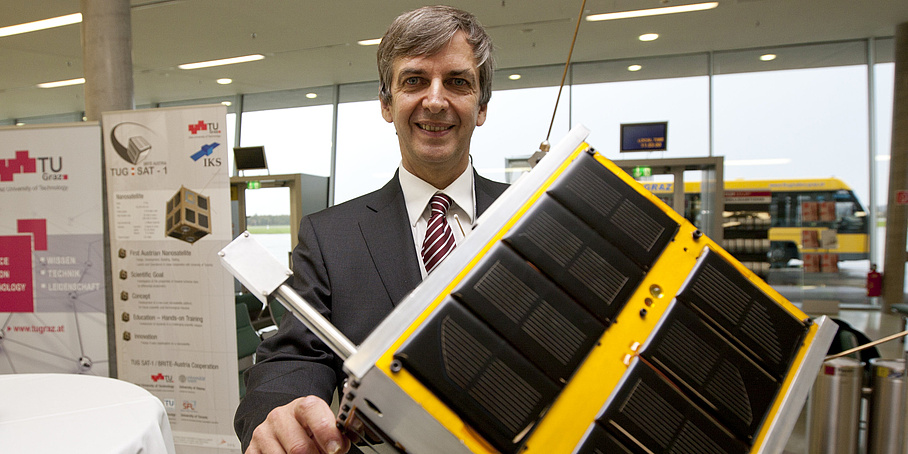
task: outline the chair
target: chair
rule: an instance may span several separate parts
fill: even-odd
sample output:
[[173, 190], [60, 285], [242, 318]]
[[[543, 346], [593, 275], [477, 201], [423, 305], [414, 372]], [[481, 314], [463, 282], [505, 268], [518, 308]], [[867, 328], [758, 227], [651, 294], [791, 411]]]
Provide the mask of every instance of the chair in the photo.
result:
[[257, 348], [261, 341], [253, 327], [250, 318], [247, 305], [242, 302], [236, 303], [236, 322], [237, 344], [238, 363], [240, 394], [241, 400], [245, 395], [245, 382], [243, 376], [244, 372], [254, 364], [254, 355]]
[[279, 327], [283, 316], [287, 311], [283, 304], [272, 298], [268, 300], [268, 306], [270, 311], [271, 317], [273, 321], [275, 326]]
[[245, 303], [248, 311], [249, 317], [253, 324], [254, 329], [255, 327], [255, 322], [262, 317], [262, 313], [264, 309], [264, 306], [260, 300], [253, 294], [249, 292], [240, 293], [235, 295], [235, 303]]

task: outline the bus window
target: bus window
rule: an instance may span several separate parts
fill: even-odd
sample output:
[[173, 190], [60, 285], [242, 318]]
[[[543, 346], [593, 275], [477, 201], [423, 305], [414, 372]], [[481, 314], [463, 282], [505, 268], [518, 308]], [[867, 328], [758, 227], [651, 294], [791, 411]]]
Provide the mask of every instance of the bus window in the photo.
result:
[[802, 192], [796, 193], [796, 200], [792, 201], [797, 214], [791, 219], [787, 226], [794, 227], [821, 227], [828, 226], [833, 222], [831, 210], [825, 214], [823, 208], [821, 207], [824, 203], [833, 201], [833, 193], [829, 192]]
[[701, 226], [702, 210], [702, 206], [701, 197], [699, 193], [689, 194], [685, 197], [685, 218], [697, 227]]
[[836, 228], [839, 233], [866, 233], [867, 229], [867, 218], [866, 213], [856, 199], [851, 191], [841, 190], [835, 194], [836, 224]]
[[800, 213], [800, 205], [798, 197], [795, 193], [781, 193], [777, 192], [772, 195], [770, 208], [771, 224], [772, 227], [794, 227], [799, 225]]

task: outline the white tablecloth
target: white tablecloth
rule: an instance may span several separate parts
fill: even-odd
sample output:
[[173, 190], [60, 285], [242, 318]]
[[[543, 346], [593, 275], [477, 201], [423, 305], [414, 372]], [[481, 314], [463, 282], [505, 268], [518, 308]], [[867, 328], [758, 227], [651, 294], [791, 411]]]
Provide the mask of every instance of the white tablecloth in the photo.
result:
[[90, 453], [94, 454], [113, 453], [146, 454], [175, 453], [170, 423], [160, 400], [142, 388], [130, 383], [105, 377], [65, 374], [0, 374], [0, 453]]

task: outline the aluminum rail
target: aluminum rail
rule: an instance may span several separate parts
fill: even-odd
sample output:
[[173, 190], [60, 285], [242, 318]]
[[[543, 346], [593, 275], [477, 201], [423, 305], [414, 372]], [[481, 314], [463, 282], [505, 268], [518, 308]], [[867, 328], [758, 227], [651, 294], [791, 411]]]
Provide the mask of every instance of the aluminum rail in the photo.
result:
[[288, 284], [283, 284], [271, 295], [287, 308], [326, 344], [344, 361], [355, 353], [357, 348], [351, 341], [304, 299]]
[[286, 282], [293, 273], [274, 257], [248, 232], [244, 232], [218, 253], [223, 265], [227, 269], [252, 293], [265, 305], [271, 296], [281, 303], [338, 355], [344, 361], [356, 353], [357, 348], [347, 337], [305, 300]]

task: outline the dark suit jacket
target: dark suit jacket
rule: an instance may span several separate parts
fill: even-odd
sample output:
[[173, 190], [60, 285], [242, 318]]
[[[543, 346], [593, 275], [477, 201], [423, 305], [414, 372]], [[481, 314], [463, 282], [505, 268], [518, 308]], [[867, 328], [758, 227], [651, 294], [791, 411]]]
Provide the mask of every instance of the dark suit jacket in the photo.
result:
[[[422, 279], [402, 191], [396, 173], [394, 178], [379, 190], [303, 218], [299, 230], [299, 242], [293, 253], [293, 286], [301, 296], [320, 311], [356, 345], [360, 344], [372, 330]], [[330, 403], [336, 387], [343, 382], [342, 362], [294, 316], [283, 317], [279, 332], [262, 343], [257, 352], [257, 362], [246, 374], [246, 394], [235, 414], [235, 428], [245, 451], [251, 439], [252, 433], [272, 409], [302, 396], [315, 395]], [[508, 186], [483, 178], [474, 173], [474, 181], [478, 217]]]

